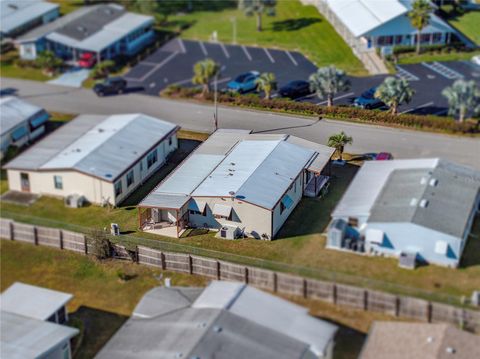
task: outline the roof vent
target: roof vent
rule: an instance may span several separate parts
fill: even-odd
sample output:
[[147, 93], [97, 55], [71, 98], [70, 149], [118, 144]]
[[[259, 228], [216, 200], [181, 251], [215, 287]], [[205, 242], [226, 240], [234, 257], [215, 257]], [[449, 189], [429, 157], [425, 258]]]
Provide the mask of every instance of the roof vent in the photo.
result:
[[78, 27], [77, 25], [77, 30], [81, 32], [86, 32], [86, 28], [83, 26], [79, 25]]
[[434, 341], [434, 337], [430, 336], [427, 338], [427, 343], [432, 343]]
[[419, 207], [426, 208], [428, 206], [429, 202], [427, 199], [422, 199], [419, 204], [421, 206]]
[[420, 182], [423, 186], [424, 185], [428, 182], [428, 177], [422, 177]]
[[105, 8], [104, 13], [107, 15], [112, 15], [113, 13], [112, 9], [109, 8]]
[[233, 191], [229, 191], [229, 194], [232, 196], [236, 195], [235, 194], [235, 192]]
[[230, 165], [235, 166], [235, 163], [233, 162], [231, 162]]
[[447, 353], [451, 354], [455, 354], [456, 351], [455, 348], [451, 347], [447, 347], [446, 350]]
[[433, 178], [429, 181], [429, 185], [433, 187], [436, 187], [438, 184], [438, 180], [439, 179]]
[[410, 202], [410, 206], [416, 206], [418, 203], [418, 199], [416, 198], [412, 198]]
[[182, 352], [178, 352], [175, 354], [175, 358], [182, 358], [183, 357], [183, 353]]
[[217, 325], [216, 325], [214, 326], [213, 327], [213, 331], [217, 333], [221, 332], [222, 331], [222, 327], [221, 327]]
[[102, 128], [98, 128], [98, 132], [101, 133], [103, 133], [105, 130]]
[[14, 4], [8, 4], [8, 7], [14, 10], [18, 10], [18, 6]]

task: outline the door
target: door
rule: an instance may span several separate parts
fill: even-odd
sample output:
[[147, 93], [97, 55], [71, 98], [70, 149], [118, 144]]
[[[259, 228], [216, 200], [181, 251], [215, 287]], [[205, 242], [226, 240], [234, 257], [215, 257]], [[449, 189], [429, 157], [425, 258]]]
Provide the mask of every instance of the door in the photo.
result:
[[161, 222], [160, 213], [159, 209], [157, 208], [152, 208], [152, 217], [154, 222], [157, 223]]
[[21, 186], [21, 190], [25, 192], [30, 192], [30, 186], [29, 177], [28, 173], [22, 173], [20, 174]]

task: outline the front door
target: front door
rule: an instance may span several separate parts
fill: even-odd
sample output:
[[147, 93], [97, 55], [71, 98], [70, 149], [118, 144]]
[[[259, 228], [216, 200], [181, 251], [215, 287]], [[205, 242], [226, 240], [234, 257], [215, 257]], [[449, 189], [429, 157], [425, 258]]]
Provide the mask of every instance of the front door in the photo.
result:
[[160, 214], [160, 210], [157, 208], [152, 208], [152, 217], [154, 222], [157, 223], [161, 222]]
[[30, 192], [30, 186], [29, 177], [28, 173], [22, 173], [20, 174], [21, 186], [21, 190], [25, 192]]

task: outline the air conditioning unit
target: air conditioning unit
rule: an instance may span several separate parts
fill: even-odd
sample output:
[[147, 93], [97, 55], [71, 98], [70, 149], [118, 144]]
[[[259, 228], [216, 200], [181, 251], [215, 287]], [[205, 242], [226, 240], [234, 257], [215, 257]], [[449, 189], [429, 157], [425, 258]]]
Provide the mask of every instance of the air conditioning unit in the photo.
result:
[[66, 197], [65, 196], [64, 202], [66, 207], [75, 208], [79, 208], [84, 206], [86, 201], [85, 197], [81, 195], [75, 194], [73, 194]]
[[224, 226], [220, 228], [220, 236], [221, 238], [228, 239], [232, 240], [238, 238], [239, 230], [239, 228], [237, 227], [228, 226]]

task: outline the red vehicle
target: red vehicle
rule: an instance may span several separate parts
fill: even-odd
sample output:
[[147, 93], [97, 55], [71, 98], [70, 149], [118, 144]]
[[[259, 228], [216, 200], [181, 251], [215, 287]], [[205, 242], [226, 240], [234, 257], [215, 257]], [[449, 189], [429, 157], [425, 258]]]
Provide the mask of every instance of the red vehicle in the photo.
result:
[[83, 53], [80, 57], [78, 61], [78, 66], [84, 68], [89, 68], [93, 67], [96, 63], [97, 60], [96, 59], [95, 55], [92, 53]]
[[391, 153], [385, 152], [381, 152], [376, 155], [375, 160], [389, 160], [393, 159], [393, 157]]

